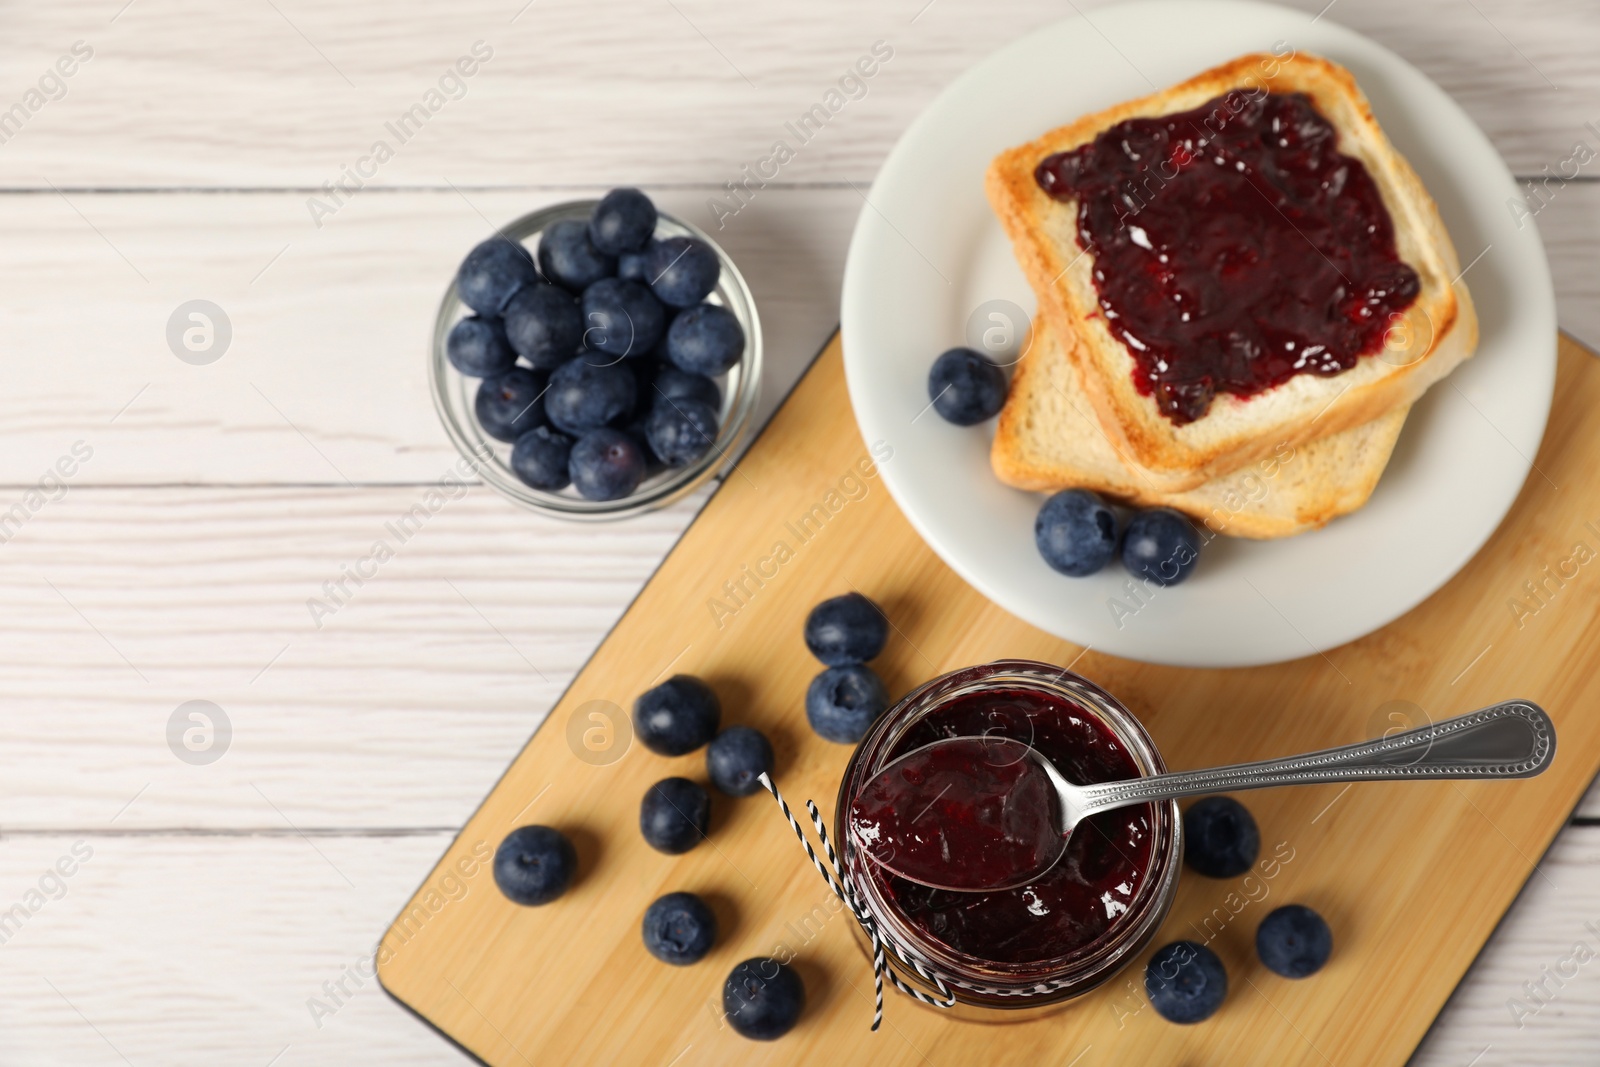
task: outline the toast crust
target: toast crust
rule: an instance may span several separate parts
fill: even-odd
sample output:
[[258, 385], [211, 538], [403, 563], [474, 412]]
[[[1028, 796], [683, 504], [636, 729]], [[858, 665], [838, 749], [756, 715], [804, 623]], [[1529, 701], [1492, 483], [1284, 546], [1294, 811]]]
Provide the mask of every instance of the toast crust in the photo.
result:
[[[1246, 55], [1158, 93], [1089, 115], [997, 156], [986, 175], [986, 193], [1039, 300], [1042, 315], [1060, 335], [1078, 371], [1084, 393], [1110, 438], [1166, 492], [1193, 488], [1288, 447], [1354, 428], [1410, 404], [1475, 350], [1478, 327], [1470, 296], [1458, 278], [1459, 260], [1434, 203], [1410, 165], [1393, 149], [1349, 71], [1319, 56], [1260, 54]], [[1248, 398], [1219, 393], [1206, 416], [1176, 427], [1133, 385], [1133, 357], [1104, 324], [1092, 275], [1094, 258], [1077, 247], [1076, 202], [1054, 201], [1037, 186], [1033, 170], [1046, 156], [1080, 146], [1125, 119], [1189, 110], [1234, 90], [1306, 93], [1339, 133], [1339, 151], [1360, 160], [1372, 175], [1392, 219], [1399, 256], [1417, 272], [1421, 285], [1418, 298], [1390, 332], [1394, 345], [1333, 377], [1300, 374], [1279, 386]]]
[[1410, 409], [1404, 406], [1364, 425], [1298, 445], [1279, 444], [1272, 453], [1226, 475], [1185, 491], [1164, 490], [1105, 434], [1082, 391], [1075, 364], [1067, 357], [1059, 330], [1042, 321], [1035, 324], [1032, 345], [1016, 369], [991, 449], [991, 463], [1001, 482], [1021, 489], [1050, 492], [1073, 487], [1088, 488], [1132, 507], [1172, 506], [1214, 533], [1253, 539], [1276, 539], [1315, 529], [1364, 505], [1381, 478]]

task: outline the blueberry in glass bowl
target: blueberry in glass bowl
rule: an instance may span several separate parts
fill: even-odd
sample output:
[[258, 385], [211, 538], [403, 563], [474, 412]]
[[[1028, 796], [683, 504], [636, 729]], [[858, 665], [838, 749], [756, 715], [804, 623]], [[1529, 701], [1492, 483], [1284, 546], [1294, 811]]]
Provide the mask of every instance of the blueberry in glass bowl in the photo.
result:
[[[728, 471], [751, 427], [761, 387], [762, 341], [759, 317], [749, 288], [731, 259], [701, 230], [660, 210], [642, 243], [648, 199], [631, 189], [597, 213], [598, 200], [558, 203], [524, 215], [478, 243], [516, 244], [527, 257], [492, 246], [472, 259], [470, 271], [451, 280], [436, 317], [430, 356], [430, 382], [436, 410], [453, 445], [493, 490], [529, 510], [577, 521], [601, 521], [628, 517], [671, 504]], [[539, 434], [521, 424], [485, 428], [473, 405], [483, 381], [463, 369], [503, 376], [512, 353], [517, 368], [549, 375], [552, 385], [575, 384], [575, 392], [557, 401], [553, 418], [540, 397]], [[716, 308], [698, 314], [721, 326], [728, 315], [737, 326], [689, 338], [709, 375], [684, 371], [667, 360], [665, 328], [682, 309], [671, 300], [686, 300], [710, 286], [694, 307]], [[623, 432], [638, 446], [646, 468], [637, 472], [621, 453], [629, 449], [576, 448], [582, 438], [599, 430]], [[626, 411], [618, 406], [627, 395], [612, 372], [555, 374], [566, 362], [580, 358], [596, 368], [615, 364], [649, 387], [637, 389]], [[656, 295], [647, 265], [661, 243], [681, 253], [692, 241], [692, 249], [662, 281], [668, 300]], [[655, 422], [670, 462], [654, 454], [644, 433], [656, 404], [678, 404]], [[743, 348], [727, 365], [727, 337], [743, 334]], [[564, 473], [558, 469], [563, 452], [583, 469]], [[559, 222], [556, 245], [541, 252], [541, 241]], [[592, 249], [591, 227], [605, 237], [605, 247]], [[481, 308], [470, 307], [463, 297], [463, 279]], [[598, 417], [604, 425], [581, 427]], [[641, 318], [635, 332], [629, 316]]]

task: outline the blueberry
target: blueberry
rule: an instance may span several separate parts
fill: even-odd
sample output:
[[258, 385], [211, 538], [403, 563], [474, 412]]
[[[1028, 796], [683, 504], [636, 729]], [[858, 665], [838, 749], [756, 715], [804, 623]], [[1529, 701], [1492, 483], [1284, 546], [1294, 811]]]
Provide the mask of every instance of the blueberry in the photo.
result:
[[623, 279], [637, 281], [648, 286], [651, 276], [648, 269], [649, 257], [656, 242], [652, 239], [640, 251], [625, 252], [618, 256], [616, 276]]
[[690, 850], [706, 837], [709, 825], [710, 798], [703, 788], [690, 780], [679, 777], [669, 777], [654, 784], [644, 795], [640, 810], [640, 827], [643, 837], [651, 847], [668, 854], [680, 854]]
[[481, 315], [498, 315], [518, 290], [536, 281], [538, 276], [532, 259], [524, 245], [498, 234], [474, 247], [461, 264], [457, 274], [457, 288], [462, 301]]
[[860, 593], [852, 592], [823, 601], [814, 607], [807, 617], [804, 628], [804, 639], [807, 647], [816, 658], [829, 667], [863, 663], [876, 657], [885, 646], [889, 629], [886, 617], [874, 602]]
[[697, 459], [713, 447], [718, 431], [717, 411], [705, 403], [690, 399], [675, 400], [662, 397], [657, 399], [644, 424], [646, 438], [651, 451], [669, 467], [683, 467]]
[[603, 357], [615, 361], [633, 376], [635, 387], [635, 402], [627, 422], [630, 426], [634, 425], [642, 439], [644, 420], [659, 397], [654, 384], [664, 364], [652, 357], [617, 360], [617, 357]]
[[983, 355], [969, 348], [953, 348], [940, 355], [933, 364], [928, 377], [929, 397], [937, 413], [947, 421], [960, 426], [975, 425], [995, 416], [1003, 405], [1006, 393], [1006, 379], [1003, 370]]
[[658, 898], [646, 910], [642, 925], [644, 945], [652, 956], [666, 963], [681, 966], [696, 963], [709, 952], [716, 939], [717, 925], [713, 912], [699, 896], [688, 892], [673, 892]]
[[544, 396], [547, 380], [546, 373], [514, 366], [510, 371], [496, 378], [482, 381], [475, 398], [474, 409], [478, 422], [485, 432], [497, 440], [509, 442], [545, 423]]
[[745, 349], [745, 334], [736, 317], [721, 305], [703, 304], [683, 312], [674, 319], [667, 331], [666, 352], [669, 360], [681, 370], [710, 377], [720, 376], [737, 364]]
[[549, 377], [549, 388], [544, 399], [544, 410], [551, 423], [559, 429], [575, 434], [607, 425], [629, 414], [635, 404], [636, 388], [633, 374], [623, 366], [597, 363], [592, 356], [569, 360], [554, 370]]
[[1214, 878], [1231, 878], [1249, 871], [1259, 856], [1260, 838], [1258, 827], [1248, 809], [1229, 796], [1212, 796], [1204, 798], [1190, 806], [1183, 816], [1186, 863], [1201, 875]]
[[577, 856], [571, 841], [559, 831], [547, 826], [529, 825], [513, 830], [497, 848], [493, 863], [493, 877], [501, 892], [515, 903], [532, 906], [549, 903], [564, 893], [573, 880], [577, 867]]
[[509, 371], [516, 363], [517, 355], [509, 343], [502, 320], [497, 317], [480, 317], [475, 315], [463, 318], [453, 326], [447, 338], [446, 351], [450, 363], [463, 375], [479, 378], [491, 378]]
[[1332, 948], [1331, 931], [1324, 919], [1314, 910], [1300, 904], [1290, 904], [1275, 909], [1264, 918], [1256, 932], [1256, 950], [1263, 964], [1270, 970], [1284, 977], [1296, 979], [1306, 977], [1321, 969], [1331, 954]]
[[536, 368], [551, 369], [570, 359], [577, 352], [583, 333], [583, 320], [577, 304], [570, 295], [555, 286], [540, 282], [525, 287], [507, 305], [504, 316], [506, 334], [514, 350]]
[[715, 736], [720, 720], [720, 702], [714, 690], [699, 679], [689, 675], [676, 675], [638, 696], [633, 711], [633, 727], [637, 738], [652, 752], [669, 756], [684, 755], [708, 743]]
[[542, 232], [538, 247], [538, 266], [547, 279], [574, 292], [580, 292], [600, 279], [615, 274], [616, 258], [599, 251], [590, 240], [588, 225], [584, 221], [571, 219], [555, 222]]
[[660, 303], [642, 283], [615, 278], [604, 278], [587, 288], [582, 295], [583, 339], [587, 346], [615, 356], [642, 356], [648, 354], [661, 339], [666, 325], [665, 311]]
[[510, 465], [519, 478], [531, 487], [549, 491], [558, 491], [570, 484], [569, 461], [574, 439], [548, 427], [538, 427], [518, 437], [513, 446], [510, 458]]
[[663, 470], [665, 465], [650, 447], [645, 430], [646, 415], [637, 415], [620, 428], [630, 437], [640, 449], [645, 465], [646, 476]]
[[809, 685], [806, 696], [807, 718], [814, 730], [825, 739], [835, 742], [853, 744], [860, 741], [874, 721], [888, 706], [888, 693], [882, 681], [869, 667], [858, 664], [830, 667], [817, 675]]
[[771, 958], [751, 958], [736, 965], [724, 983], [723, 1005], [726, 1018], [735, 1031], [746, 1038], [765, 1041], [778, 1039], [792, 1028], [804, 1010], [806, 997], [803, 982], [792, 968]]
[[597, 501], [613, 500], [628, 496], [640, 485], [648, 469], [643, 446], [624, 431], [612, 428], [601, 428], [585, 432], [573, 447], [569, 458], [569, 474], [572, 484], [584, 498]]
[[651, 384], [653, 393], [658, 401], [662, 397], [674, 400], [689, 399], [697, 400], [708, 405], [715, 410], [720, 411], [722, 398], [720, 389], [714, 381], [703, 375], [684, 371], [668, 363], [662, 363], [656, 371]]
[[771, 772], [774, 765], [774, 752], [768, 739], [758, 730], [745, 726], [732, 726], [720, 732], [709, 744], [706, 755], [708, 773], [713, 785], [722, 792], [731, 796], [748, 796], [763, 789], [758, 779], [761, 774]]
[[1156, 508], [1137, 513], [1129, 522], [1124, 536], [1121, 554], [1124, 565], [1130, 572], [1159, 586], [1178, 585], [1187, 578], [1197, 563], [1201, 546], [1199, 535], [1188, 519], [1171, 508]]
[[1227, 974], [1222, 962], [1210, 948], [1193, 941], [1181, 940], [1162, 947], [1151, 958], [1146, 968], [1145, 987], [1151, 1004], [1161, 1016], [1171, 1022], [1183, 1024], [1197, 1023], [1211, 1016], [1221, 1005], [1227, 993]]
[[651, 243], [646, 264], [647, 280], [654, 294], [665, 304], [680, 308], [694, 307], [714, 290], [720, 276], [720, 263], [714, 250], [704, 242], [690, 237], [671, 237]]
[[1115, 555], [1118, 543], [1118, 524], [1115, 512], [1096, 494], [1086, 489], [1067, 489], [1052, 495], [1041, 508], [1035, 523], [1035, 541], [1039, 552], [1049, 566], [1060, 573], [1075, 577], [1091, 575], [1101, 570]]
[[653, 234], [657, 219], [657, 211], [651, 200], [639, 190], [632, 188], [617, 188], [607, 193], [595, 208], [588, 223], [588, 232], [593, 246], [604, 254], [617, 255], [642, 249]]

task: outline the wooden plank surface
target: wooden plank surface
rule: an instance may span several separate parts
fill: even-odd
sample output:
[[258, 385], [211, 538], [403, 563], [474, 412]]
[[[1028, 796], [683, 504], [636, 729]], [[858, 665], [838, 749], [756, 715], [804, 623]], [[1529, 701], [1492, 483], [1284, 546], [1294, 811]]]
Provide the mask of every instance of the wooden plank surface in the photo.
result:
[[[390, 930], [378, 962], [385, 987], [486, 1061], [637, 1062], [692, 1048], [699, 1063], [864, 1062], [957, 1064], [1100, 1048], [1100, 1062], [1405, 1063], [1600, 768], [1600, 721], [1587, 713], [1600, 693], [1600, 600], [1579, 594], [1552, 599], [1530, 622], [1506, 611], [1503, 592], [1587, 538], [1600, 474], [1587, 459], [1600, 440], [1600, 364], [1564, 343], [1554, 413], [1534, 477], [1492, 542], [1449, 585], [1399, 621], [1355, 643], [1295, 662], [1251, 670], [1198, 672], [1131, 663], [1076, 648], [1018, 622], [962, 584], [916, 536], [874, 477], [782, 569], [727, 618], [703, 609], [724, 576], [794, 537], [784, 524], [871, 460], [847, 413], [837, 344], [826, 353], [650, 582]], [[745, 1042], [705, 1009], [732, 963], [793, 939], [794, 917], [810, 915], [825, 893], [765, 797], [716, 804], [709, 844], [680, 858], [656, 855], [637, 836], [637, 797], [659, 776], [700, 773], [700, 755], [663, 760], [636, 746], [598, 766], [567, 739], [567, 718], [593, 700], [623, 707], [667, 670], [697, 673], [719, 688], [730, 720], [758, 725], [776, 739], [778, 780], [793, 798], [816, 798], [827, 815], [849, 750], [817, 739], [805, 726], [801, 693], [816, 668], [797, 635], [815, 601], [853, 587], [883, 604], [896, 632], [877, 665], [894, 694], [946, 670], [1008, 655], [1071, 664], [1121, 697], [1148, 726], [1171, 766], [1205, 766], [1323, 747], [1371, 736], [1386, 704], [1407, 700], [1438, 718], [1518, 695], [1545, 705], [1559, 726], [1559, 757], [1549, 773], [1526, 783], [1386, 783], [1314, 787], [1258, 793], [1253, 802], [1268, 848], [1288, 856], [1268, 895], [1315, 905], [1336, 929], [1338, 954], [1314, 980], [1287, 984], [1253, 962], [1252, 921], [1241, 915], [1211, 939], [1238, 983], [1220, 1013], [1201, 1027], [1172, 1027], [1147, 1010], [1137, 982], [1111, 984], [1060, 1015], [1001, 1028], [973, 1027], [896, 999], [886, 1031], [870, 1035], [866, 960], [841, 920], [792, 948], [812, 1001], [797, 1030], [770, 1046]], [[489, 892], [441, 907], [435, 882], [527, 821], [564, 827], [580, 843], [580, 880], [561, 902], [523, 909]], [[683, 887], [715, 897], [738, 919], [705, 961], [666, 980], [638, 941], [637, 918], [655, 895]], [[1188, 876], [1158, 942], [1189, 936], [1238, 886]]]
[[[381, 482], [436, 483], [458, 462], [429, 399], [425, 353], [438, 303], [462, 255], [494, 227], [545, 204], [604, 192], [598, 188], [532, 192], [375, 192], [320, 232], [303, 225], [301, 197], [293, 193], [0, 196], [0, 226], [12, 237], [0, 251], [0, 269], [10, 284], [0, 309], [8, 343], [0, 356], [0, 483], [31, 484], [78, 439], [95, 452], [73, 484], [316, 484], [346, 487]], [[718, 236], [745, 274], [761, 309], [768, 360], [760, 418], [767, 416], [837, 320], [839, 272], [861, 197], [852, 190], [775, 189]], [[168, 345], [167, 320], [181, 304], [199, 297], [217, 304], [231, 323], [232, 339], [217, 361], [199, 367], [179, 360]], [[688, 214], [704, 199], [697, 193], [668, 190], [658, 196], [663, 210]], [[95, 314], [79, 314], [80, 293], [95, 295]]]
[[[21, 900], [51, 859], [32, 850], [40, 834], [134, 843], [100, 855], [100, 889], [74, 888], [6, 946], [0, 1063], [113, 1063], [165, 1063], [462, 1063], [462, 1056], [368, 984], [337, 1017], [312, 1027], [304, 1001], [363, 951], [509, 760], [693, 515], [695, 503], [579, 538], [477, 492], [453, 504], [321, 633], [302, 628], [306, 584], [326, 580], [363, 538], [440, 477], [451, 456], [426, 400], [419, 333], [457, 256], [487, 225], [553, 200], [639, 182], [671, 210], [710, 221], [705, 202], [876, 38], [894, 42], [896, 59], [719, 237], [751, 278], [767, 325], [769, 408], [833, 328], [844, 248], [866, 185], [903, 125], [960, 70], [1027, 29], [1072, 12], [1046, 0], [848, 5], [575, 4], [339, 5], [205, 5], [189, 0], [72, 0], [5, 9], [6, 107], [79, 39], [97, 52], [1, 151], [0, 488], [14, 503], [78, 438], [95, 443], [95, 459], [0, 552], [0, 580], [12, 609], [0, 629], [0, 677], [12, 699], [0, 728], [9, 757], [0, 784], [0, 900]], [[1338, 0], [1323, 15], [1369, 34], [1421, 67], [1458, 98], [1524, 178], [1558, 165], [1600, 112], [1595, 80], [1596, 9], [1584, 0]], [[1422, 1064], [1566, 1064], [1584, 1059], [1600, 1037], [1591, 967], [1519, 1030], [1504, 1005], [1581, 934], [1600, 884], [1599, 827], [1571, 827], [1417, 1057]], [[469, 89], [319, 230], [305, 200], [369, 146], [374, 128], [420, 95], [472, 39], [498, 48]], [[1600, 348], [1600, 194], [1587, 167], [1537, 217], [1551, 255], [1563, 327]], [[241, 327], [233, 352], [208, 368], [178, 363], [162, 338], [172, 308], [196, 295], [218, 300]], [[178, 763], [162, 735], [173, 706], [213, 698], [242, 720], [230, 755], [207, 768]], [[356, 886], [305, 876], [318, 859], [290, 821], [339, 862]], [[439, 575], [450, 576], [516, 648], [499, 638]], [[95, 627], [150, 675], [133, 675]], [[50, 975], [82, 1013], [37, 979]], [[1312, 18], [1326, 0], [1294, 0]], [[248, 897], [273, 901], [270, 922]], [[318, 49], [356, 81], [352, 91]]]
[[[783, 182], [869, 182], [894, 139], [940, 89], [979, 58], [1033, 29], [1105, 1], [1062, 6], [1047, 0], [1000, 0], [977, 7], [952, 0], [899, 0], [875, 6], [832, 0], [809, 5], [802, 19], [781, 3], [718, 4], [705, 0], [650, 4], [613, 0], [576, 7], [519, 0], [474, 0], [446, 5], [403, 0], [380, 9], [285, 0], [220, 8], [200, 0], [88, 0], [18, 7], [7, 14], [16, 95], [81, 40], [95, 53], [65, 84], [65, 95], [42, 106], [4, 147], [0, 181], [13, 188], [289, 186], [314, 191], [356, 165], [378, 138], [390, 140], [395, 154], [366, 180], [375, 185], [527, 185], [626, 181], [720, 186], [769, 152], [785, 123], [811, 106], [879, 39], [894, 55], [781, 173]], [[1293, 0], [1287, 5], [1352, 27], [1390, 45], [1459, 99], [1517, 171], [1535, 174], [1563, 159], [1593, 113], [1600, 73], [1588, 59], [1600, 46], [1600, 19], [1586, 0], [1483, 0], [1401, 4], [1378, 0]], [[470, 76], [448, 85], [424, 125], [403, 142], [385, 126], [416, 105], [479, 40], [493, 55]], [[1137, 64], [1140, 40], [1113, 42]], [[128, 121], [129, 100], [137, 100], [137, 122]]]
[[[601, 186], [559, 191], [469, 193], [470, 203], [451, 190], [373, 194], [320, 234], [301, 226], [297, 194], [74, 194], [69, 198], [0, 195], [0, 275], [9, 279], [0, 314], [8, 343], [0, 352], [0, 485], [29, 486], [78, 439], [95, 449], [73, 485], [278, 484], [337, 486], [439, 481], [456, 459], [431, 406], [422, 354], [441, 292], [457, 260], [489, 227], [553, 201], [601, 194]], [[853, 188], [767, 190], [718, 237], [740, 264], [759, 302], [767, 343], [762, 418], [786, 392], [836, 322], [844, 252], [863, 199]], [[1600, 350], [1600, 277], [1592, 251], [1600, 242], [1600, 182], [1565, 186], [1535, 218], [1551, 254], [1563, 328]], [[197, 297], [217, 302], [231, 320], [235, 338], [221, 358], [205, 367], [183, 363], [167, 347], [166, 320], [181, 303]], [[666, 190], [657, 197], [668, 211], [693, 213], [702, 191]], [[95, 293], [95, 315], [78, 314], [78, 292]]]

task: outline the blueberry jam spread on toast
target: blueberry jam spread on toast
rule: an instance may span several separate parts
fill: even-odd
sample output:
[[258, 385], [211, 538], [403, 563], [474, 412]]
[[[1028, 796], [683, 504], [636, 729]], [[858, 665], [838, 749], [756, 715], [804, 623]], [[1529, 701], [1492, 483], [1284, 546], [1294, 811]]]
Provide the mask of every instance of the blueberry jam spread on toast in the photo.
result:
[[1338, 132], [1306, 95], [1237, 90], [1190, 111], [1124, 120], [1077, 149], [1048, 156], [1034, 171], [1039, 187], [1055, 200], [1077, 202], [1077, 241], [1093, 258], [1093, 276], [1105, 322], [1134, 358], [1136, 387], [1176, 426], [1204, 417], [1218, 392], [1246, 398], [1282, 384], [1297, 374], [1337, 375], [1382, 348], [1395, 317], [1417, 300], [1419, 275], [1398, 256], [1393, 221], [1372, 176], [1361, 161], [1338, 151]]

